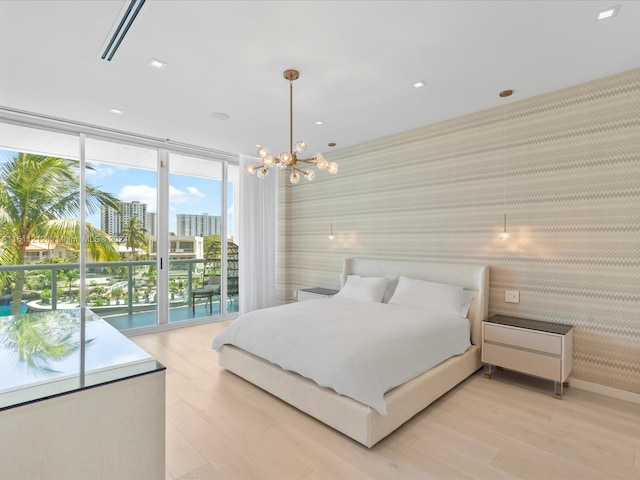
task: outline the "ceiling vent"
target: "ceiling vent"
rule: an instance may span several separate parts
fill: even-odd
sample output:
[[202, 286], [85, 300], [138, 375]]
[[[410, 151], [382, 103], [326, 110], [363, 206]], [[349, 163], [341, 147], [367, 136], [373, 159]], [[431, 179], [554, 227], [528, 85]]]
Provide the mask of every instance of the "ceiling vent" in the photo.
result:
[[110, 36], [100, 57], [104, 60], [111, 61], [116, 52], [137, 16], [145, 2], [145, 0], [130, 0], [125, 6], [115, 24], [111, 36]]

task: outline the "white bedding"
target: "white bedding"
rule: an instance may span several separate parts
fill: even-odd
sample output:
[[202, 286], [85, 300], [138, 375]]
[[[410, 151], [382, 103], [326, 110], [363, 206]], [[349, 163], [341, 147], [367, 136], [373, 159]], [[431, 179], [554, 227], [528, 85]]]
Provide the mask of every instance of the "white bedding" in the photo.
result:
[[332, 297], [253, 311], [238, 318], [213, 341], [213, 348], [218, 350], [225, 344], [231, 344], [271, 362], [286, 370], [290, 370], [373, 408], [381, 414], [386, 414], [384, 393], [412, 379], [449, 358], [464, 353], [470, 346], [470, 325], [468, 319], [405, 306], [360, 301], [342, 297]]

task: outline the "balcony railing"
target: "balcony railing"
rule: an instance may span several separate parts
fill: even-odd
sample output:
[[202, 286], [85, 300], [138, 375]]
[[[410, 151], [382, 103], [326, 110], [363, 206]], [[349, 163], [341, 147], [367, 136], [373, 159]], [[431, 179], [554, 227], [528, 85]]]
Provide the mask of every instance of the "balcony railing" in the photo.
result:
[[[93, 262], [86, 264], [85, 286], [87, 307], [103, 316], [114, 315], [128, 315], [155, 310], [157, 301], [156, 260], [144, 261]], [[54, 264], [0, 265], [0, 275], [18, 271], [25, 271], [25, 284], [22, 298], [29, 311], [54, 310], [61, 308], [75, 308], [78, 304], [80, 284], [79, 277], [80, 263], [61, 263]], [[188, 306], [191, 300], [191, 291], [201, 287], [208, 274], [221, 274], [214, 271], [204, 271], [206, 263], [205, 259], [171, 259], [169, 274], [169, 301], [171, 307]], [[10, 289], [5, 289], [0, 299], [2, 310], [0, 315], [10, 314], [9, 302], [13, 293]], [[230, 300], [237, 296], [237, 279], [233, 272], [229, 272], [227, 293]]]

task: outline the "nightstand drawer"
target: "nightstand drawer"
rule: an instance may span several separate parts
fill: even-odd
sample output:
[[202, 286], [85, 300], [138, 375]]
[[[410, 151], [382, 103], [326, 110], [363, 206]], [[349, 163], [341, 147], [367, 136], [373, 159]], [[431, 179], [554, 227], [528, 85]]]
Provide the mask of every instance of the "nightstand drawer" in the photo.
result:
[[[496, 325], [484, 323], [484, 341], [508, 345], [515, 347], [520, 347], [525, 349], [548, 353], [556, 355], [560, 355], [562, 351], [562, 340], [559, 336], [531, 330], [527, 330], [500, 325]], [[495, 363], [493, 362], [484, 360], [489, 363]], [[483, 345], [486, 349], [487, 344]]]
[[542, 355], [538, 353], [506, 347], [506, 346], [484, 343], [483, 347], [482, 356], [483, 362], [494, 365], [501, 366], [505, 368], [556, 381], [563, 381], [561, 369], [561, 358], [547, 355]]

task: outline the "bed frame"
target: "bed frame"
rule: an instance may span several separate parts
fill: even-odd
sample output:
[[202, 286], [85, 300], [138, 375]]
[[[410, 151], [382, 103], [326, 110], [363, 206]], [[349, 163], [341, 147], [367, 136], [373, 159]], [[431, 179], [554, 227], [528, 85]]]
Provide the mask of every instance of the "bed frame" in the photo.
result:
[[346, 259], [344, 265], [343, 276], [353, 274], [365, 276], [399, 275], [436, 282], [458, 285], [478, 292], [471, 305], [468, 317], [471, 322], [471, 346], [464, 354], [451, 358], [416, 378], [388, 392], [385, 396], [387, 415], [381, 415], [374, 409], [348, 397], [339, 395], [331, 389], [319, 386], [314, 382], [290, 371], [286, 371], [271, 363], [231, 345], [224, 345], [219, 352], [219, 364], [223, 367], [366, 446], [371, 447], [481, 367], [481, 326], [488, 313], [489, 277], [490, 267], [477, 265], [368, 259]]

